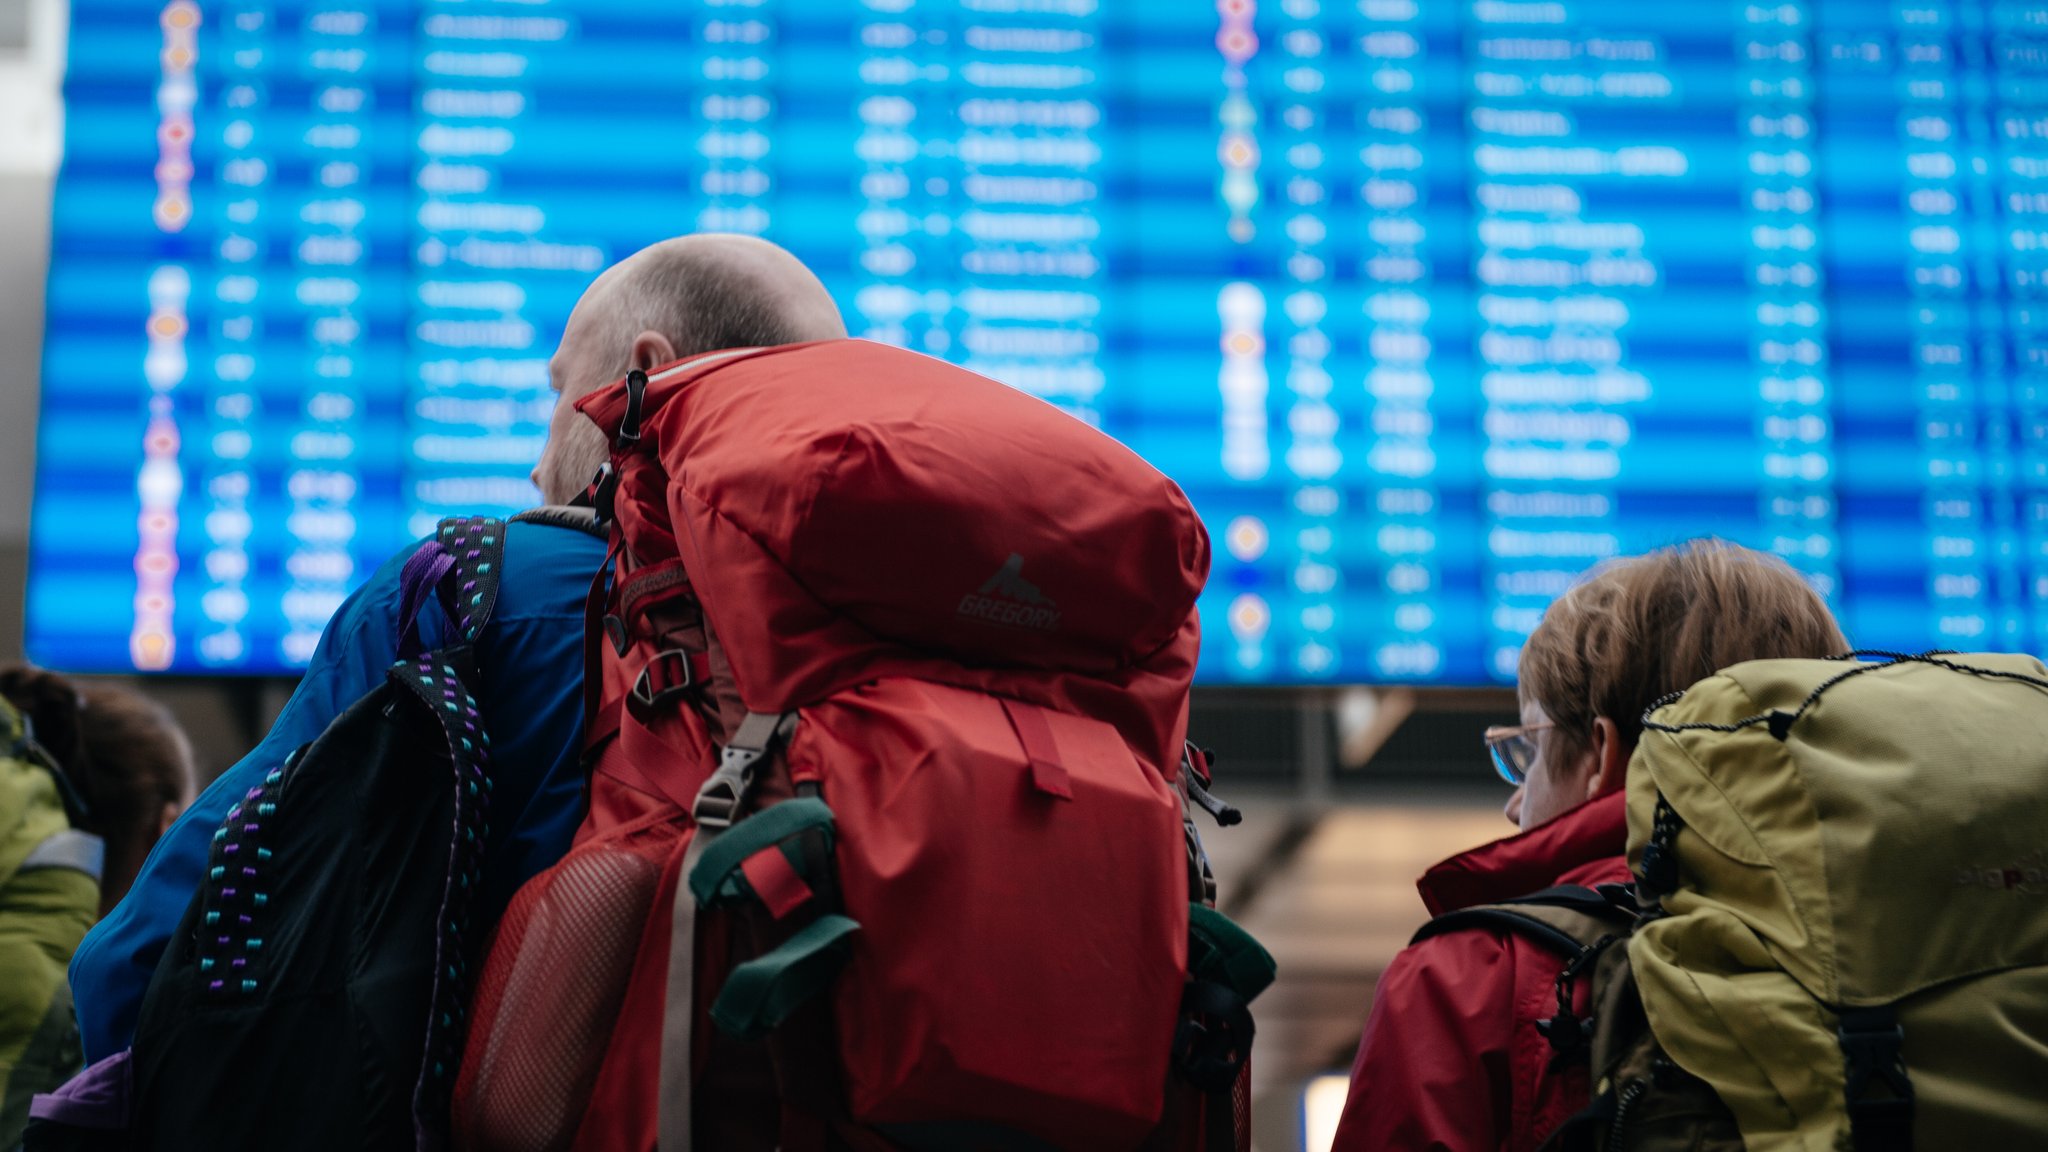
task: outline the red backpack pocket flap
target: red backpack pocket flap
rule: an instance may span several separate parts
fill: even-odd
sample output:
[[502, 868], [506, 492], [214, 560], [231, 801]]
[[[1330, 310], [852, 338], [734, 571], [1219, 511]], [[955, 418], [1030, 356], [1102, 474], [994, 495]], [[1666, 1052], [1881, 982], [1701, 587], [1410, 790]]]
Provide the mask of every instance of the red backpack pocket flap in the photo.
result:
[[791, 751], [792, 762], [817, 771], [840, 830], [837, 858], [847, 914], [862, 924], [834, 993], [850, 1112], [858, 1122], [885, 1125], [970, 1120], [1007, 1126], [1062, 1146], [1135, 1146], [1159, 1119], [1186, 963], [1188, 920], [1180, 821], [1172, 793], [1105, 723], [968, 691], [909, 680], [886, 680], [806, 710]]

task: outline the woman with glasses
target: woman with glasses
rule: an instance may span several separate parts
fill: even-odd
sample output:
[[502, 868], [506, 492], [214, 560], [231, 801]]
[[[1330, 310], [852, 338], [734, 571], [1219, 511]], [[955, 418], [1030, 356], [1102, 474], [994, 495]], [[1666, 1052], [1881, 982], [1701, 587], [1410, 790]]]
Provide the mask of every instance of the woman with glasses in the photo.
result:
[[[1456, 856], [1432, 868], [1417, 885], [1431, 915], [1508, 899], [1560, 884], [1591, 886], [1628, 882], [1623, 785], [1644, 713], [1656, 699], [1747, 659], [1834, 656], [1850, 647], [1819, 594], [1776, 557], [1719, 541], [1698, 541], [1598, 567], [1551, 605], [1521, 651], [1518, 681], [1521, 724], [1487, 729], [1483, 738], [1495, 770], [1514, 788], [1504, 812], [1520, 833]], [[1584, 1063], [1552, 1060], [1557, 1051], [1537, 1026], [1558, 1012], [1555, 985], [1565, 959], [1529, 937], [1467, 927], [1430, 937], [1400, 953], [1379, 981], [1334, 1147], [1340, 1152], [1421, 1149], [1467, 1152], [1534, 1149], [1591, 1097]]]

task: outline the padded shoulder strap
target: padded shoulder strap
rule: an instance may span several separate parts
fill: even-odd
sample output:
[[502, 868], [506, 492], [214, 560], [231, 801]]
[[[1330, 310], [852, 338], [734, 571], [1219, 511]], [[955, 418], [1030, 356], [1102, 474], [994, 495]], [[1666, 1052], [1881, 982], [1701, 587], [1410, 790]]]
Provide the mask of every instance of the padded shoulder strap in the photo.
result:
[[596, 509], [586, 506], [562, 505], [544, 505], [516, 514], [510, 522], [546, 525], [581, 532], [600, 540], [607, 540], [609, 536], [608, 527], [600, 520]]
[[466, 643], [474, 643], [487, 623], [494, 608], [502, 572], [505, 521], [487, 517], [449, 517], [440, 523], [435, 540], [453, 560], [453, 568], [441, 581], [443, 602]]
[[1514, 932], [1542, 943], [1567, 958], [1579, 957], [1604, 938], [1627, 933], [1635, 918], [1600, 892], [1579, 886], [1560, 886], [1494, 904], [1472, 906], [1441, 915], [1424, 924], [1411, 940], [1411, 945], [1444, 933], [1474, 928]]

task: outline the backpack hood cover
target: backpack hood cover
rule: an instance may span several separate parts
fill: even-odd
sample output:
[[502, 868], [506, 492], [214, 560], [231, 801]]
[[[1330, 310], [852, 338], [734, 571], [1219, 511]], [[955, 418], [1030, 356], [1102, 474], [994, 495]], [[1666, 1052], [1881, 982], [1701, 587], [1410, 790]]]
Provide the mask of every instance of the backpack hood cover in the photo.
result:
[[[934, 358], [863, 340], [840, 340], [699, 356], [651, 373], [638, 422], [668, 474], [660, 487], [622, 483], [617, 498], [667, 504], [653, 519], [671, 523], [680, 560], [726, 654], [746, 709], [775, 714], [847, 687], [899, 672], [970, 682], [979, 670], [1003, 675], [1012, 695], [1033, 691], [1018, 671], [1044, 672], [1041, 704], [1109, 719], [1161, 771], [1177, 761], [1185, 698], [1200, 643], [1195, 604], [1210, 564], [1208, 537], [1188, 500], [1173, 482], [1109, 436], [1027, 394]], [[583, 399], [578, 406], [610, 436], [629, 423], [630, 394], [623, 381]], [[933, 671], [934, 655], [959, 672]]]
[[[1751, 1148], [1849, 1148], [1844, 1065], [1834, 1007], [1897, 1007], [1921, 1147], [2004, 1147], [2015, 1133], [2048, 1131], [2048, 836], [2048, 686], [1902, 660], [1833, 683], [1791, 721], [1816, 688], [1857, 666], [1840, 661], [1772, 660], [1733, 665], [1652, 714], [1628, 770], [1629, 855], [1639, 874], [1660, 793], [1684, 822], [1677, 839], [1678, 889], [1662, 900], [1668, 916], [1638, 926], [1628, 951], [1654, 1033], [1675, 1061], [1713, 1085], [1735, 1115]], [[2048, 681], [2048, 668], [2029, 656], [1972, 654], [1941, 657], [1953, 665]], [[1656, 726], [1728, 725], [1776, 711], [1791, 722], [1670, 732]]]

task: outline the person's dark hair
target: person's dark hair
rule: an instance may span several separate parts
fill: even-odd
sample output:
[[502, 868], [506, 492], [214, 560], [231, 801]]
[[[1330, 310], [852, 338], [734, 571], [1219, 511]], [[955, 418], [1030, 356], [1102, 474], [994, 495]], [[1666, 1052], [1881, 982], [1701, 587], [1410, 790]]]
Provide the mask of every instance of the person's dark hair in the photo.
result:
[[765, 347], [807, 342], [836, 334], [819, 328], [819, 319], [791, 306], [780, 288], [764, 280], [758, 272], [715, 251], [682, 248], [657, 252], [622, 288], [626, 298], [615, 312], [629, 342], [633, 333], [649, 329], [667, 338], [681, 357], [733, 348]]
[[182, 730], [166, 708], [140, 692], [106, 683], [74, 681], [60, 674], [25, 664], [0, 665], [0, 694], [29, 719], [36, 741], [51, 755], [88, 809], [81, 828], [104, 839], [107, 855], [103, 884], [108, 906], [122, 895], [162, 830], [166, 812], [179, 810], [192, 799], [195, 788], [191, 751]]

